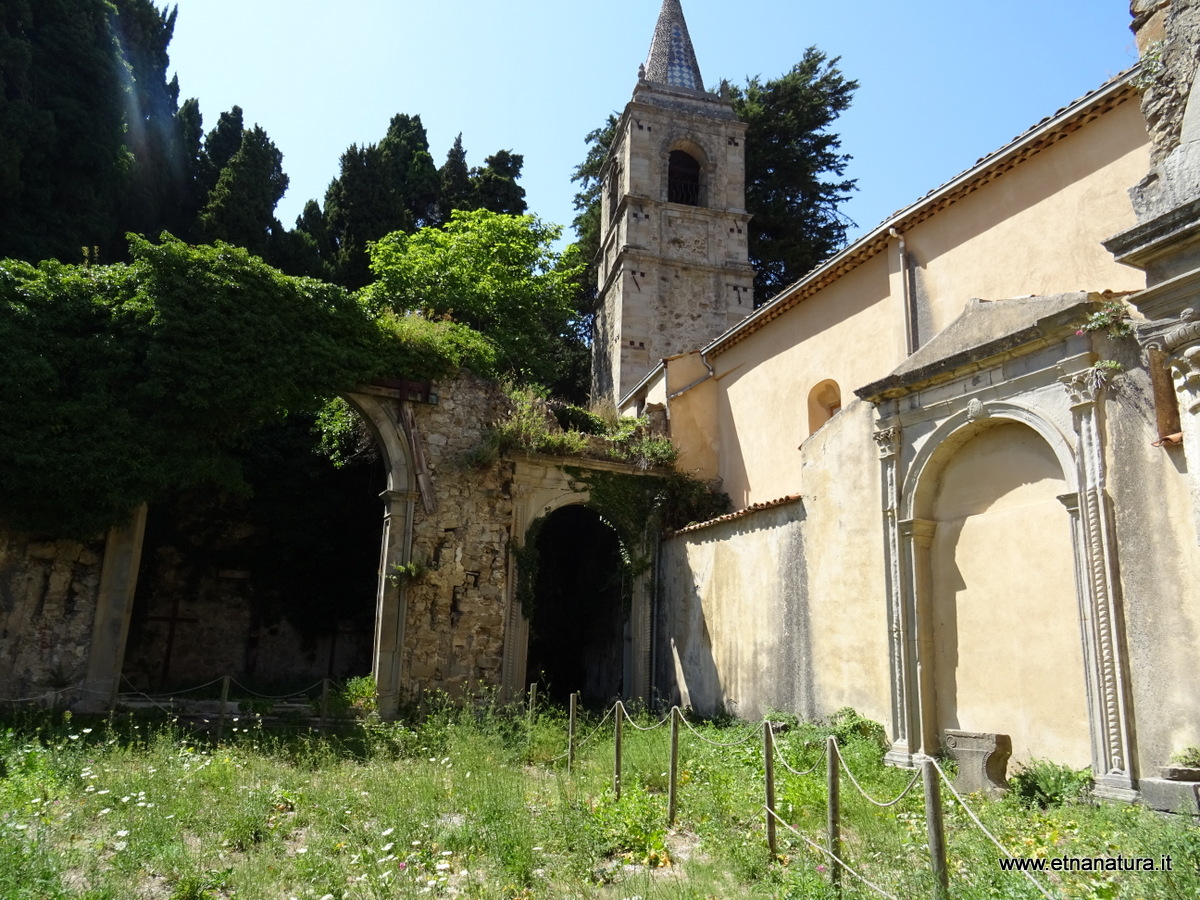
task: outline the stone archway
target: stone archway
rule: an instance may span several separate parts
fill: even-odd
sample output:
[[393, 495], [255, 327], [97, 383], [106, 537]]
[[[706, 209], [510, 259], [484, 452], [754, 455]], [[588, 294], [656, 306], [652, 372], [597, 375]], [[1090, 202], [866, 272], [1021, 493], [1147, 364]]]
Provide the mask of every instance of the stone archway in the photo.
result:
[[[398, 709], [404, 682], [401, 662], [407, 613], [404, 580], [388, 578], [389, 574], [410, 561], [414, 506], [423, 495], [418, 489], [418, 479], [410, 437], [413, 429], [404, 427], [405, 401], [397, 402], [396, 390], [366, 386], [343, 396], [362, 417], [379, 447], [387, 479], [387, 489], [380, 495], [384, 502], [383, 523], [376, 601], [375, 632], [372, 659], [372, 674], [376, 683], [379, 711], [385, 717], [394, 716]], [[427, 495], [424, 499], [427, 505], [432, 501]]]
[[[589, 493], [563, 469], [569, 464], [587, 470], [645, 474], [627, 465], [591, 460], [568, 460], [551, 457], [525, 457], [514, 460], [512, 547], [526, 548], [532, 535], [536, 540], [539, 523], [547, 522], [563, 507], [587, 506]], [[651, 616], [653, 572], [645, 572], [622, 589], [629, 602], [624, 621], [627, 634], [623, 655], [620, 693], [625, 699], [638, 698], [648, 702], [651, 694]], [[506, 699], [518, 698], [536, 675], [530, 668], [531, 620], [526, 614], [518, 586], [520, 562], [509, 568], [508, 606], [505, 617], [502, 692]], [[584, 685], [560, 685], [563, 691], [582, 690]], [[645, 548], [637, 547], [634, 552], [641, 553]]]
[[631, 636], [624, 602], [620, 543], [616, 534], [595, 511], [580, 503], [558, 508], [540, 521], [528, 540], [538, 562], [528, 581], [530, 590], [524, 612], [530, 628], [526, 673], [554, 701], [565, 704], [571, 692], [579, 691], [585, 704], [598, 707], [623, 694], [628, 678]]

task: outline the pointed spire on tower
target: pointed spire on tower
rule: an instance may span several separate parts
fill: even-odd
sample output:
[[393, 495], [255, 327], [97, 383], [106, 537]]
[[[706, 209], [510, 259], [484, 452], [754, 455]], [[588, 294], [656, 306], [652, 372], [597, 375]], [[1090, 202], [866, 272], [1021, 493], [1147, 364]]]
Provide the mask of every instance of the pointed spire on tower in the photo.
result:
[[664, 0], [657, 23], [648, 58], [645, 64], [645, 79], [652, 82], [677, 86], [703, 91], [703, 83], [698, 64], [679, 0]]

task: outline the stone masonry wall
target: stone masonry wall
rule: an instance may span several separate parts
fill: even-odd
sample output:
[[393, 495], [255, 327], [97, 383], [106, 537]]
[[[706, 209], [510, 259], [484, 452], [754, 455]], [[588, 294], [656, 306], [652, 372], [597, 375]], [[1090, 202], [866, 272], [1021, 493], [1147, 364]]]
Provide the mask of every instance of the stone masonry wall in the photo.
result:
[[464, 373], [437, 386], [440, 403], [414, 405], [417, 439], [431, 476], [437, 509], [428, 514], [419, 498], [415, 504], [411, 559], [424, 571], [406, 584], [407, 613], [403, 667], [409, 678], [407, 693], [415, 697], [423, 687], [457, 693], [482, 683], [493, 686], [500, 685], [509, 563], [509, 532], [513, 514], [512, 463], [500, 460], [479, 467], [472, 457], [485, 443], [488, 427], [508, 409], [509, 402], [497, 384]]
[[104, 540], [84, 542], [32, 538], [0, 527], [0, 700], [37, 696], [83, 682], [86, 671], [99, 589]]
[[1197, 62], [1200, 57], [1200, 5], [1188, 0], [1131, 0], [1130, 9], [1133, 20], [1131, 24], [1142, 61], [1142, 109], [1152, 142], [1152, 163], [1161, 162], [1179, 143], [1181, 126]]

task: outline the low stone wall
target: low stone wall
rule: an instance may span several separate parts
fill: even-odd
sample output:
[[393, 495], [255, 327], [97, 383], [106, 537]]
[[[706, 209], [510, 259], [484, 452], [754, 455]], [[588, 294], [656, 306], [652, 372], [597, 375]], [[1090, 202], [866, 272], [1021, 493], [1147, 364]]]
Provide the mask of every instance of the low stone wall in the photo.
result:
[[53, 699], [49, 693], [82, 683], [86, 672], [99, 591], [104, 540], [84, 542], [34, 538], [0, 527], [0, 700], [44, 696], [47, 701]]

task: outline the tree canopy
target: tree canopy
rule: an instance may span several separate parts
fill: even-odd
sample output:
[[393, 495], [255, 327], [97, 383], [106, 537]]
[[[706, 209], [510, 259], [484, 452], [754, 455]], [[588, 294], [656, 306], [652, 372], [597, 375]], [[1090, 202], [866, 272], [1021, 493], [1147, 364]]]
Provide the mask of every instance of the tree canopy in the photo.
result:
[[371, 279], [368, 245], [393, 232], [412, 233], [422, 228], [447, 224], [454, 210], [486, 209], [493, 212], [518, 215], [526, 212], [525, 191], [518, 183], [524, 161], [522, 156], [504, 149], [486, 158], [483, 167], [469, 167], [461, 133], [456, 138], [441, 169], [435, 168], [421, 116], [395, 114], [383, 139], [376, 144], [351, 145], [341, 157], [339, 174], [326, 191], [323, 207], [311, 200], [298, 218], [291, 239], [290, 256], [281, 256], [280, 263], [293, 273], [321, 274], [353, 290], [367, 285]]
[[400, 312], [418, 312], [430, 319], [448, 318], [482, 333], [496, 349], [496, 373], [544, 384], [552, 384], [559, 376], [564, 343], [574, 332], [574, 281], [581, 267], [574, 246], [560, 254], [552, 249], [562, 230], [530, 216], [511, 216], [483, 210], [455, 211], [444, 227], [428, 227], [410, 235], [397, 231], [371, 246], [371, 269], [377, 279], [365, 293], [371, 305]]
[[[843, 178], [849, 155], [840, 153], [840, 138], [828, 129], [848, 106], [859, 83], [845, 78], [838, 68], [838, 61], [810, 46], [796, 65], [782, 76], [764, 82], [756, 75], [742, 87], [730, 87], [734, 111], [748, 126], [746, 138], [746, 208], [753, 215], [748, 229], [749, 259], [755, 269], [755, 300], [758, 305], [801, 277], [844, 245], [850, 221], [837, 210], [853, 189], [855, 181]], [[574, 200], [577, 213], [574, 223], [584, 257], [591, 262], [600, 248], [600, 174], [619, 121], [611, 114], [605, 125], [586, 135], [587, 153], [572, 177], [581, 187]], [[594, 276], [581, 290], [581, 306], [595, 302]]]
[[275, 205], [286, 186], [280, 155], [261, 128], [245, 129], [239, 106], [224, 114], [202, 145], [203, 123], [198, 101], [191, 99], [179, 104], [179, 81], [166, 78], [177, 11], [161, 11], [149, 0], [16, 0], [0, 5], [0, 205], [0, 257], [77, 262], [86, 247], [88, 258], [119, 259], [126, 253], [125, 233], [157, 234], [164, 229], [190, 239], [227, 240], [273, 257], [283, 231], [273, 219]]
[[755, 269], [755, 299], [760, 304], [800, 278], [844, 245], [847, 230], [852, 223], [838, 211], [838, 205], [847, 199], [855, 181], [842, 178], [850, 155], [840, 153], [840, 138], [828, 128], [849, 105], [858, 82], [846, 80], [837, 67], [838, 61], [811, 47], [787, 74], [765, 82], [752, 77], [744, 87], [730, 88], [735, 113], [748, 125], [746, 136], [746, 208], [753, 216], [748, 227], [749, 258]]

